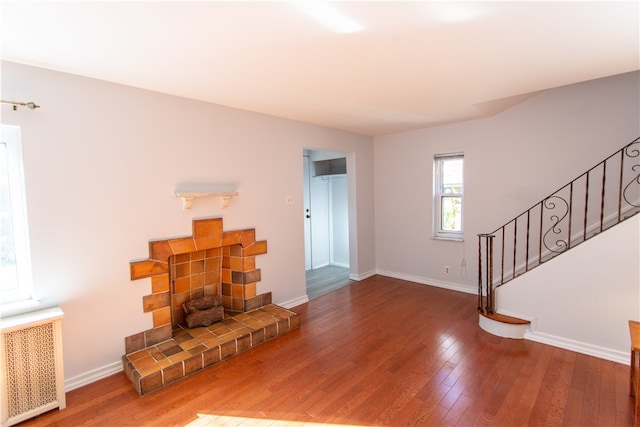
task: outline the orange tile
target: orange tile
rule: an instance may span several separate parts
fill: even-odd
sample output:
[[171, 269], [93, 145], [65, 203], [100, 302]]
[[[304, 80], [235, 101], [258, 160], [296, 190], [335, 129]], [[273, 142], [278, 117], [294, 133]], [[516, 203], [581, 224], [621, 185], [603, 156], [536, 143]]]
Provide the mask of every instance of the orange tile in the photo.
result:
[[181, 254], [175, 255], [170, 258], [170, 263], [173, 264], [185, 263], [190, 262], [191, 258], [191, 253], [185, 253]]
[[241, 240], [240, 241], [241, 235], [241, 230], [236, 230], [238, 231], [228, 231], [223, 233], [222, 244], [222, 246], [227, 246], [239, 244]]
[[190, 293], [188, 292], [182, 292], [180, 293], [176, 293], [172, 296], [173, 304], [174, 307], [181, 307], [183, 303], [187, 302], [190, 298]]
[[242, 271], [243, 269], [243, 258], [241, 257], [235, 257], [231, 256], [233, 257], [229, 257], [230, 263], [229, 267], [231, 270], [238, 271]]
[[185, 319], [185, 313], [181, 306], [177, 306], [180, 308], [174, 308], [173, 311], [173, 318], [172, 322], [176, 324], [184, 323]]
[[191, 268], [191, 275], [202, 273], [205, 271], [205, 263], [204, 259], [199, 259], [201, 260], [195, 260], [190, 262]]
[[242, 230], [242, 235], [240, 240], [241, 246], [246, 247], [255, 242], [255, 229], [244, 229], [246, 230]]
[[168, 358], [172, 363], [176, 363], [186, 359], [192, 356], [188, 351], [182, 351], [180, 352], [175, 354], [168, 357]]
[[231, 296], [227, 296], [223, 295], [222, 298], [223, 303], [223, 307], [226, 309], [232, 309], [232, 301]]
[[163, 292], [156, 294], [148, 295], [143, 297], [143, 311], [147, 312], [160, 309], [165, 307], [170, 306], [170, 292]]
[[156, 293], [165, 292], [170, 290], [169, 278], [169, 274], [164, 274], [156, 276], [151, 278], [152, 289], [152, 293]]
[[231, 284], [227, 283], [222, 283], [221, 290], [222, 288], [222, 295], [227, 296], [231, 296]]
[[146, 260], [144, 261], [134, 261], [130, 263], [130, 274], [131, 280], [135, 280], [150, 277], [161, 274], [168, 273], [168, 263], [150, 260]]
[[193, 223], [193, 234], [194, 240], [198, 249], [207, 249], [221, 246], [223, 233], [222, 230], [222, 218], [212, 218], [214, 219], [194, 220]]
[[132, 353], [127, 355], [128, 360], [133, 363], [135, 361], [143, 359], [150, 355], [148, 351], [145, 349]]
[[228, 256], [223, 256], [221, 260], [221, 268], [224, 269], [229, 269], [230, 267], [230, 257]]
[[176, 293], [180, 293], [188, 291], [190, 288], [190, 277], [184, 277], [174, 280], [174, 292]]
[[149, 242], [149, 253], [150, 259], [158, 261], [167, 262], [170, 256], [173, 255], [171, 248], [167, 240], [162, 240], [160, 241], [153, 241]]
[[244, 252], [245, 256], [258, 255], [267, 253], [267, 242], [265, 241], [258, 241], [260, 242], [255, 242], [254, 244], [247, 246], [244, 250]]
[[252, 298], [256, 296], [256, 283], [249, 283], [244, 286], [244, 297], [245, 299]]
[[221, 258], [217, 257], [215, 258], [210, 258], [205, 260], [205, 271], [216, 271], [220, 269], [221, 267]]
[[209, 272], [206, 272], [204, 281], [205, 285], [217, 285], [221, 280], [221, 276], [219, 271], [213, 271]]
[[231, 283], [231, 271], [227, 269], [222, 269], [221, 272], [221, 282], [224, 283]]
[[190, 237], [184, 238], [172, 239], [168, 241], [174, 254], [181, 254], [188, 253], [192, 252], [196, 250], [196, 246], [194, 240]]
[[204, 250], [200, 250], [190, 253], [190, 260], [192, 261], [201, 260], [205, 258], [206, 251]]
[[172, 272], [174, 275], [173, 277], [177, 279], [178, 278], [186, 277], [190, 276], [191, 272], [191, 264], [189, 263], [185, 263], [181, 264], [177, 264], [173, 266], [172, 267]]
[[240, 257], [243, 255], [242, 250], [242, 246], [238, 244], [234, 245], [229, 246], [229, 256], [235, 256]]
[[243, 285], [233, 284], [232, 285], [232, 297], [237, 298], [243, 298]]
[[162, 326], [166, 324], [171, 324], [171, 307], [166, 307], [161, 309], [153, 311], [153, 326], [156, 327]]
[[205, 275], [204, 273], [202, 274], [194, 274], [190, 277], [191, 279], [191, 283], [190, 285], [191, 289], [202, 287], [204, 286], [205, 280]]
[[243, 264], [242, 271], [245, 271], [243, 272], [254, 270], [256, 267], [255, 256], [245, 256], [243, 259]]
[[213, 248], [206, 250], [206, 258], [212, 258], [221, 257], [222, 255], [222, 248], [220, 247], [215, 247], [217, 248]]

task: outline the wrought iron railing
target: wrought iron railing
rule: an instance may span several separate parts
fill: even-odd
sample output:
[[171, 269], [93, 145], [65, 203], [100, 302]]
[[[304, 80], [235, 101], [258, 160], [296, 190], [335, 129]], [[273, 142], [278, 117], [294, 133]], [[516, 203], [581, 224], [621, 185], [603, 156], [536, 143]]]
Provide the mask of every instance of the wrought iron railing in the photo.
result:
[[609, 228], [640, 212], [640, 138], [637, 138], [566, 185], [491, 233], [478, 234], [478, 311], [492, 315], [495, 311], [495, 289]]

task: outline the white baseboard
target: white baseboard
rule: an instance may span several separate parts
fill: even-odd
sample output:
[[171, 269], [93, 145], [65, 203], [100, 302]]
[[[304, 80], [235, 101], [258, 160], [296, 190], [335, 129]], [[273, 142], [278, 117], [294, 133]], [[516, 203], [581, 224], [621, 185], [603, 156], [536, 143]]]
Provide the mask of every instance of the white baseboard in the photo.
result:
[[630, 358], [628, 353], [620, 351], [597, 346], [590, 344], [576, 341], [565, 338], [534, 331], [526, 331], [524, 338], [533, 341], [561, 348], [572, 351], [607, 360], [626, 365], [630, 365]]
[[303, 296], [287, 301], [276, 304], [284, 308], [289, 309], [296, 306], [309, 302], [308, 294]]
[[329, 265], [338, 267], [343, 268], [350, 268], [350, 265], [348, 263], [344, 264], [346, 263], [333, 262], [332, 260]]
[[384, 276], [413, 282], [426, 285], [472, 294], [477, 294], [477, 289], [461, 284], [450, 282], [446, 282], [434, 279], [403, 274], [384, 270], [377, 270], [377, 274]]
[[377, 274], [375, 270], [371, 270], [371, 271], [359, 274], [350, 274], [349, 277], [350, 280], [360, 281], [373, 276]]
[[119, 372], [123, 371], [122, 361], [118, 361], [71, 378], [65, 379], [65, 392], [67, 392], [89, 384]]

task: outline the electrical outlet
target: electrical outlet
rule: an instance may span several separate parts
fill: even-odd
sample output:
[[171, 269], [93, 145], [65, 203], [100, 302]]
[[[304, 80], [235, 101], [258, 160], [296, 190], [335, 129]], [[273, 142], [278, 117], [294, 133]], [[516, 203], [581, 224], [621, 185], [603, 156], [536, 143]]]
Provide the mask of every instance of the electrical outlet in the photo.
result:
[[290, 206], [294, 205], [295, 203], [295, 199], [293, 195], [285, 195], [285, 205]]
[[445, 274], [449, 274], [450, 272], [450, 266], [445, 266], [444, 268], [444, 272]]

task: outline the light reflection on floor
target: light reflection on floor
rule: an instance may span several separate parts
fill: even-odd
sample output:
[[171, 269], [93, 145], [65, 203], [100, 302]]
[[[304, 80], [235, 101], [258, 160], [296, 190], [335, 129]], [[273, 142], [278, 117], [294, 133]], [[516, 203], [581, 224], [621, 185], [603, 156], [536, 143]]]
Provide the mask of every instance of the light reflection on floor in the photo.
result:
[[185, 426], [186, 427], [247, 427], [358, 427], [353, 425], [318, 423], [265, 419], [240, 417], [219, 415], [201, 414], [197, 414], [198, 418]]

